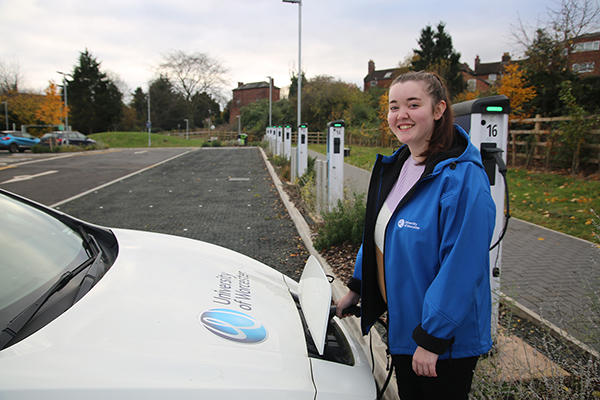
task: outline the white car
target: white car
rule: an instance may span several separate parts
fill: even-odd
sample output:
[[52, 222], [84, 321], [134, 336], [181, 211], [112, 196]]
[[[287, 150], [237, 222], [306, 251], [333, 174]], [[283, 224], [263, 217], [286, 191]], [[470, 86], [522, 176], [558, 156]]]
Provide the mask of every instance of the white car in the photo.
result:
[[337, 318], [330, 319], [331, 288], [318, 262], [310, 258], [299, 283], [257, 261], [236, 252], [200, 241], [160, 234], [120, 229], [108, 229], [87, 223], [0, 189], [0, 399], [376, 399], [376, 389], [368, 359]]

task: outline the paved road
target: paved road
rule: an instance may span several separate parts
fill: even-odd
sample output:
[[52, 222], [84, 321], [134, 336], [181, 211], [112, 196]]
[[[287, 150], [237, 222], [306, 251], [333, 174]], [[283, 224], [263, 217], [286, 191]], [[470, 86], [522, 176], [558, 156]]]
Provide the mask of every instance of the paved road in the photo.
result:
[[47, 205], [54, 205], [90, 189], [137, 171], [191, 151], [190, 149], [172, 148], [162, 148], [158, 149], [118, 149], [103, 151], [69, 153], [56, 155], [25, 153], [6, 156], [4, 153], [0, 153], [0, 187], [17, 193]]
[[[98, 188], [58, 206], [61, 211], [90, 222], [110, 227], [137, 229], [170, 234], [202, 240], [229, 248], [252, 257], [298, 280], [308, 254], [294, 225], [281, 200], [257, 148], [208, 148], [204, 149], [152, 149], [140, 154], [137, 149], [82, 155], [59, 159], [49, 159], [32, 164], [19, 165], [0, 171], [0, 183], [17, 175], [33, 174], [58, 169], [59, 173], [44, 175], [25, 181], [0, 184], [4, 188], [50, 205], [92, 188], [113, 181], [110, 185]], [[144, 171], [121, 180], [123, 176], [138, 170]]]
[[[516, 219], [511, 217], [503, 244], [501, 286], [502, 292], [517, 302], [522, 309], [535, 313], [567, 332], [596, 351], [600, 351], [597, 332], [600, 328], [599, 310], [600, 304], [600, 248], [589, 242]], [[367, 191], [370, 172], [345, 163], [344, 172], [345, 186], [352, 191]], [[326, 159], [325, 155], [309, 150], [309, 156]]]

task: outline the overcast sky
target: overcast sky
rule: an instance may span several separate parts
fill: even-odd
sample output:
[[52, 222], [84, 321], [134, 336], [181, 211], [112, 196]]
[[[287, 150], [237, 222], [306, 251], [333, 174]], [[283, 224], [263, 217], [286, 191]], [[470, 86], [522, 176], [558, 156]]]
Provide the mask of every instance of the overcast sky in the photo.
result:
[[[221, 62], [228, 70], [227, 78], [230, 82], [225, 93], [228, 97], [239, 82], [265, 81], [270, 74], [278, 87], [289, 86], [291, 72], [298, 69], [298, 5], [274, 0], [0, 0], [0, 62], [18, 67], [22, 77], [22, 87], [42, 92], [50, 80], [58, 81], [62, 78], [55, 71], [72, 72], [80, 53], [87, 48], [101, 63], [101, 70], [118, 75], [131, 92], [139, 85], [145, 90], [164, 54], [174, 50], [205, 53]], [[468, 1], [336, 0], [302, 0], [302, 68], [309, 79], [317, 75], [327, 75], [362, 86], [369, 59], [374, 60], [377, 69], [393, 68], [408, 57], [417, 46], [420, 31], [427, 25], [435, 26], [442, 20], [464, 62], [473, 67], [475, 55], [479, 55], [482, 62], [496, 62], [506, 50], [516, 57], [520, 50], [510, 35], [520, 20], [533, 27], [546, 17], [549, 2], [545, 0]]]

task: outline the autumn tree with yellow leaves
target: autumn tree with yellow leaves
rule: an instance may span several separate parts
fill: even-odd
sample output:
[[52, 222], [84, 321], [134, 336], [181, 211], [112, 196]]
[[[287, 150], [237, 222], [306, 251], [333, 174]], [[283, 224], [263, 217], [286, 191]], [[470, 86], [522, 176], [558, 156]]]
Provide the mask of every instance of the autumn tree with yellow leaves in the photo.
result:
[[45, 95], [36, 112], [36, 117], [42, 124], [53, 125], [58, 125], [63, 121], [66, 114], [65, 108], [60, 95], [57, 89], [57, 85], [52, 81], [50, 81], [48, 86], [45, 91]]
[[524, 71], [520, 70], [518, 64], [514, 63], [510, 63], [505, 66], [505, 72], [502, 77], [500, 85], [497, 90], [498, 94], [506, 95], [510, 100], [511, 111], [510, 118], [513, 119], [518, 119], [530, 117], [525, 107], [528, 102], [536, 97], [536, 92], [535, 88], [526, 86], [527, 84], [527, 80], [524, 75]]

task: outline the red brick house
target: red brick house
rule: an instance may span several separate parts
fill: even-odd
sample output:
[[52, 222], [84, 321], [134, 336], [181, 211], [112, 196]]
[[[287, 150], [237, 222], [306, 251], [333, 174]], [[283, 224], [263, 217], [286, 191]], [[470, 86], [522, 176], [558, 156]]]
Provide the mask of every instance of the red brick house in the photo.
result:
[[582, 35], [573, 40], [571, 51], [568, 56], [569, 64], [569, 68], [574, 72], [583, 76], [600, 76], [600, 32], [593, 33]]
[[363, 80], [364, 84], [364, 92], [368, 91], [371, 87], [378, 87], [386, 89], [390, 86], [394, 78], [400, 74], [403, 69], [399, 68], [395, 68], [380, 70], [375, 70], [375, 64], [373, 60], [369, 60], [368, 65], [368, 73]]
[[[229, 124], [236, 123], [237, 117], [241, 114], [240, 111], [242, 107], [262, 99], [269, 99], [269, 82], [257, 82], [244, 84], [243, 82], [238, 82], [238, 87], [232, 90], [233, 98], [231, 103]], [[272, 88], [272, 101], [275, 102], [280, 99], [280, 89], [274, 85]]]

